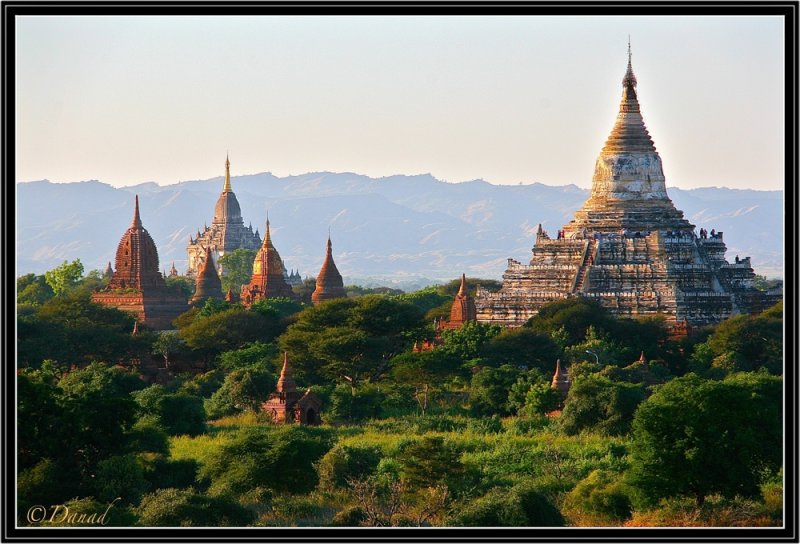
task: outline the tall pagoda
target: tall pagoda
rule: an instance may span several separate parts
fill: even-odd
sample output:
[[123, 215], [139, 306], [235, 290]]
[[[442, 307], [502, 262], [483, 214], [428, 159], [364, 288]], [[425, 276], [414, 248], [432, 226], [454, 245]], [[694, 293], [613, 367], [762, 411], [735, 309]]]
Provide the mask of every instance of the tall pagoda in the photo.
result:
[[692, 325], [716, 323], [736, 313], [752, 313], [760, 311], [780, 300], [780, 295], [766, 295], [753, 288], [754, 273], [748, 257], [730, 264], [725, 258], [726, 249], [722, 232], [700, 230], [699, 236], [668, 196], [661, 161], [643, 120], [636, 91], [637, 81], [633, 71], [629, 43], [627, 69], [622, 81], [622, 98], [615, 124], [596, 162], [591, 195], [572, 220], [552, 238], [539, 224], [530, 262], [526, 265], [510, 258], [503, 278], [503, 286], [496, 294], [479, 287], [475, 301], [478, 321], [520, 327], [546, 303], [574, 296], [582, 296], [597, 301], [615, 315], [625, 317], [662, 314], [676, 330]]
[[226, 155], [224, 184], [223, 189], [216, 203], [214, 216], [210, 227], [206, 225], [203, 231], [198, 230], [194, 236], [190, 235], [187, 250], [189, 259], [187, 274], [192, 275], [196, 274], [204, 261], [206, 249], [211, 251], [220, 273], [224, 273], [219, 264], [219, 258], [227, 253], [239, 248], [257, 250], [261, 245], [261, 240], [257, 230], [253, 231], [252, 226], [245, 227], [241, 213], [240, 205], [232, 188], [230, 177], [230, 161]]
[[264, 240], [254, 259], [253, 270], [250, 283], [242, 286], [240, 300], [247, 308], [257, 301], [266, 298], [286, 297], [292, 299], [299, 299], [285, 280], [285, 272], [280, 255], [271, 240], [269, 219], [267, 220]]
[[118, 245], [115, 258], [115, 268], [112, 273], [108, 286], [100, 291], [93, 293], [91, 297], [94, 302], [132, 313], [137, 317], [137, 323], [143, 323], [155, 329], [167, 329], [171, 327], [171, 322], [182, 313], [186, 311], [186, 299], [181, 293], [178, 287], [172, 288], [168, 287], [163, 276], [158, 270], [159, 260], [156, 246], [148, 231], [144, 228], [140, 217], [138, 195], [136, 195], [133, 219], [130, 226], [123, 235]]
[[337, 298], [345, 298], [347, 294], [343, 284], [343, 279], [336, 266], [332, 256], [332, 243], [329, 235], [327, 243], [326, 255], [322, 266], [316, 281], [315, 291], [312, 293], [311, 297], [313, 304], [317, 305], [325, 301]]
[[449, 321], [442, 324], [440, 328], [447, 329], [455, 329], [460, 328], [466, 323], [470, 321], [475, 321], [477, 317], [474, 299], [470, 296], [466, 284], [466, 279], [465, 274], [462, 274], [460, 286], [452, 304]]

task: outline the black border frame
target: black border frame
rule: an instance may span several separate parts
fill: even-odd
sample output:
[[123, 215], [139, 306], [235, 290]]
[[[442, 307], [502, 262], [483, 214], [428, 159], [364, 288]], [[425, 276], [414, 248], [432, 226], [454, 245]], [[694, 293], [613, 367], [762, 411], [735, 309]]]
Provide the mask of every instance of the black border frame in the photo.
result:
[[[2, 114], [3, 120], [2, 171], [2, 270], [3, 288], [0, 294], [3, 356], [2, 375], [2, 480], [1, 540], [9, 542], [138, 542], [146, 540], [180, 542], [298, 541], [353, 542], [360, 541], [533, 542], [671, 542], [687, 540], [693, 542], [799, 542], [797, 511], [798, 502], [797, 369], [797, 318], [796, 291], [798, 276], [797, 234], [798, 140], [798, 1], [750, 2], [631, 1], [566, 2], [482, 1], [397, 2], [293, 1], [267, 3], [248, 1], [221, 2], [217, 1], [176, 2], [135, 1], [121, 2], [42, 2], [11, 0], [2, 2]], [[81, 15], [305, 15], [513, 15], [526, 16], [549, 15], [688, 15], [767, 15], [784, 17], [786, 74], [785, 177], [785, 313], [784, 330], [785, 370], [784, 467], [785, 479], [784, 528], [405, 528], [16, 528], [15, 447], [15, 364], [13, 340], [15, 336], [15, 261], [11, 257], [15, 193], [14, 139], [15, 135], [14, 86], [15, 18], [20, 16]]]

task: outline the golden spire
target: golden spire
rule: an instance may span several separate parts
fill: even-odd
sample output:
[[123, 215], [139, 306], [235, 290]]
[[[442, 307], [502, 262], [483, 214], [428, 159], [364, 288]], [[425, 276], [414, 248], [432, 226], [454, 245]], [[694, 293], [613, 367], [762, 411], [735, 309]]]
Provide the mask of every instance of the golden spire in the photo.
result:
[[224, 185], [223, 192], [232, 192], [232, 189], [230, 179], [230, 173], [229, 171], [230, 163], [227, 152], [226, 154], [225, 171], [225, 181]]

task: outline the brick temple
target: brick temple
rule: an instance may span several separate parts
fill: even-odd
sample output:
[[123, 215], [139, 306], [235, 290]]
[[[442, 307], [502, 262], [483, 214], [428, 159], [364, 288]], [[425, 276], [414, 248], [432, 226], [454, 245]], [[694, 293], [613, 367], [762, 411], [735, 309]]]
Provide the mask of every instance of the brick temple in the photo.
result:
[[622, 81], [622, 98], [615, 124], [596, 162], [590, 197], [569, 223], [552, 236], [539, 225], [530, 262], [526, 265], [509, 258], [501, 289], [496, 294], [478, 287], [475, 302], [478, 321], [520, 327], [545, 304], [572, 296], [582, 296], [595, 300], [616, 315], [622, 317], [663, 314], [674, 328], [716, 323], [736, 313], [756, 313], [779, 301], [782, 294], [765, 294], [753, 288], [754, 273], [749, 257], [730, 263], [725, 258], [726, 248], [722, 232], [701, 230], [696, 235], [695, 228], [674, 205], [667, 193], [661, 160], [643, 120], [636, 92], [637, 82], [633, 72], [629, 45], [627, 70]]
[[159, 261], [156, 245], [148, 232], [143, 226], [140, 216], [138, 194], [135, 198], [134, 216], [131, 225], [124, 233], [118, 245], [115, 258], [115, 268], [111, 273], [109, 285], [101, 291], [93, 293], [91, 297], [94, 302], [119, 309], [134, 314], [139, 322], [156, 329], [169, 329], [173, 320], [187, 310], [187, 302], [179, 287], [168, 287], [162, 274], [158, 271]]
[[285, 269], [281, 258], [271, 239], [269, 221], [267, 218], [264, 240], [254, 259], [253, 270], [250, 283], [242, 286], [240, 297], [242, 303], [247, 307], [261, 299], [285, 297], [294, 300], [299, 298], [294, 292], [286, 280]]
[[317, 305], [328, 300], [339, 298], [347, 298], [347, 293], [343, 284], [343, 279], [336, 266], [332, 254], [332, 243], [329, 235], [327, 243], [326, 255], [322, 266], [316, 280], [315, 289], [311, 296], [313, 304]]

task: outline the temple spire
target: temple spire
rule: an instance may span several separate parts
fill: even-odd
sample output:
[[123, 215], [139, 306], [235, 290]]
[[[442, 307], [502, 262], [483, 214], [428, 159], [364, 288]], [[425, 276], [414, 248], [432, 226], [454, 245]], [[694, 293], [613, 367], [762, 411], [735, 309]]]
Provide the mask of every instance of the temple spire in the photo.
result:
[[628, 45], [628, 63], [626, 72], [622, 82], [624, 91], [623, 94], [623, 98], [633, 100], [637, 99], [635, 89], [637, 85], [637, 81], [632, 68], [632, 56], [630, 42], [630, 38], [629, 36]]
[[229, 169], [230, 167], [230, 163], [227, 152], [226, 154], [225, 171], [225, 180], [224, 185], [223, 192], [232, 192], [232, 189], [230, 179], [230, 173]]
[[463, 272], [459, 289], [457, 296], [464, 297], [467, 293], [465, 274]]
[[139, 208], [138, 193], [135, 197], [135, 207], [134, 214], [131, 227], [134, 228], [142, 228], [142, 224], [139, 212]]
[[283, 393], [296, 391], [296, 387], [288, 360], [288, 352], [285, 351], [283, 365], [276, 389], [278, 391]]

